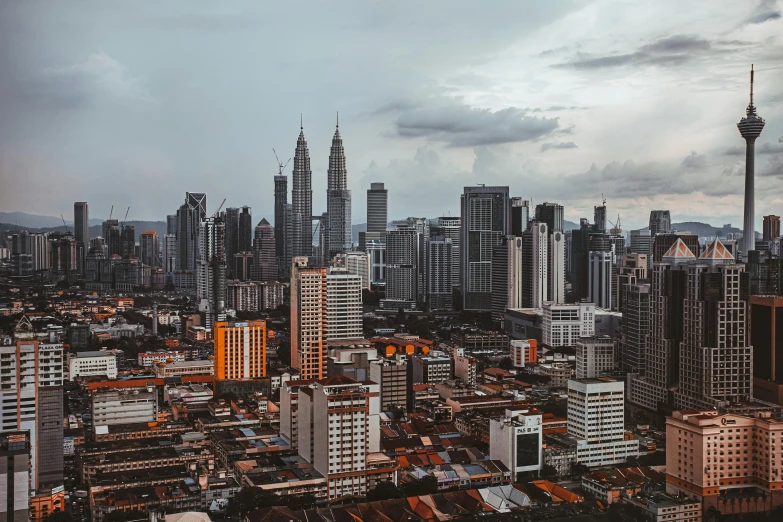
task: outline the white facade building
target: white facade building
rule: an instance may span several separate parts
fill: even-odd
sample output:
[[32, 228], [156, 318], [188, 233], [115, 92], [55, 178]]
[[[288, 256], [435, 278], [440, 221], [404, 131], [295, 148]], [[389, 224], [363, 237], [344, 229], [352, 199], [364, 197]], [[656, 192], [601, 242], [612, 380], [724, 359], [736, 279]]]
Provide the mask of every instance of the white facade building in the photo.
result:
[[92, 409], [93, 423], [96, 433], [101, 433], [101, 429], [109, 425], [132, 423], [137, 423], [157, 421], [158, 404], [157, 399], [157, 390], [152, 387], [145, 389], [121, 389], [102, 392], [95, 392], [92, 397]]
[[346, 268], [330, 268], [327, 273], [326, 281], [327, 285], [326, 304], [327, 340], [355, 339], [363, 337], [362, 279], [359, 275], [351, 274]]
[[576, 379], [596, 378], [603, 373], [614, 369], [616, 364], [615, 351], [615, 344], [613, 339], [609, 337], [588, 337], [579, 339], [576, 344]]
[[614, 284], [615, 255], [613, 251], [606, 252], [600, 251], [589, 251], [588, 268], [588, 299], [599, 307], [607, 309], [612, 309], [617, 297], [613, 294]]
[[499, 460], [512, 472], [515, 481], [519, 474], [525, 472], [536, 472], [540, 470], [542, 463], [542, 414], [531, 414], [526, 410], [506, 410], [503, 418], [490, 419], [490, 459]]
[[625, 462], [629, 456], [639, 456], [639, 440], [625, 440], [624, 417], [624, 382], [607, 378], [595, 379], [568, 380], [568, 433], [577, 439], [577, 462], [589, 466], [605, 466]]
[[100, 376], [104, 375], [110, 379], [117, 379], [117, 366], [116, 357], [112, 352], [104, 351], [92, 351], [90, 352], [80, 352], [70, 355], [69, 364], [69, 378], [73, 381], [76, 377], [83, 376]]
[[368, 254], [370, 262], [370, 282], [376, 284], [383, 284], [385, 280], [386, 254], [386, 245], [385, 240], [368, 240], [365, 245], [365, 249]]
[[563, 304], [545, 303], [543, 307], [542, 332], [542, 343], [550, 347], [567, 346], [575, 346], [577, 341], [581, 337], [588, 337], [595, 334], [595, 305], [591, 303]]
[[549, 277], [548, 300], [558, 303], [565, 303], [565, 280], [565, 268], [566, 250], [565, 252], [566, 239], [565, 234], [561, 231], [556, 231], [550, 232], [549, 241], [549, 262], [548, 267]]
[[335, 258], [338, 262], [340, 266], [344, 267], [350, 274], [359, 276], [361, 283], [361, 288], [369, 290], [371, 286], [370, 269], [370, 256], [368, 253], [359, 251], [351, 251], [343, 253], [339, 253]]
[[549, 295], [548, 268], [549, 263], [548, 259], [549, 235], [546, 223], [539, 222], [532, 224], [524, 234], [525, 266], [525, 280], [524, 291], [526, 295], [524, 303], [526, 307], [541, 308], [545, 302], [550, 301]]

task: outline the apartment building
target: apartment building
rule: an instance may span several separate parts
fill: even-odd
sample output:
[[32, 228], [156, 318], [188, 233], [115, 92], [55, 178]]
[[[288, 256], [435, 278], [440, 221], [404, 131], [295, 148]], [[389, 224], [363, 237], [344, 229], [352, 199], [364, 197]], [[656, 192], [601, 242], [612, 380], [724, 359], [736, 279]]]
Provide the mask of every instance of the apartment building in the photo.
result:
[[266, 322], [262, 320], [230, 323], [219, 322], [215, 324], [214, 347], [215, 377], [220, 380], [234, 380], [253, 379], [266, 376], [266, 341], [267, 335]]
[[576, 344], [576, 379], [594, 378], [599, 377], [602, 373], [613, 370], [616, 366], [615, 347], [615, 343], [613, 339], [606, 336], [600, 337], [584, 337], [579, 339]]
[[581, 337], [588, 337], [595, 334], [595, 305], [591, 303], [566, 304], [544, 303], [543, 307], [542, 330], [542, 340], [545, 345], [550, 347], [567, 346], [575, 346], [577, 341]]
[[117, 379], [117, 364], [116, 355], [109, 351], [90, 351], [88, 352], [78, 352], [69, 356], [69, 378], [73, 381], [76, 377], [85, 376], [105, 376], [109, 379]]

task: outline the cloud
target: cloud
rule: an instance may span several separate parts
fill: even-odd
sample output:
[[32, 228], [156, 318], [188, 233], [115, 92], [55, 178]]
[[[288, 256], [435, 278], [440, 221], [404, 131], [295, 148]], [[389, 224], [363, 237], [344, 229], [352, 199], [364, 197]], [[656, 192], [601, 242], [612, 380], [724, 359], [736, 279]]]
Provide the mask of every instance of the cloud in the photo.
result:
[[541, 149], [541, 153], [551, 149], [573, 149], [578, 147], [574, 142], [570, 141], [568, 142], [556, 142], [546, 143], [542, 144]]
[[777, 4], [775, 0], [761, 0], [755, 14], [746, 21], [747, 24], [760, 24], [768, 21], [780, 19], [781, 17], [781, 13], [777, 8]]
[[579, 52], [575, 58], [565, 63], [556, 64], [555, 67], [580, 69], [598, 69], [624, 66], [629, 65], [647, 65], [676, 66], [692, 60], [713, 50], [712, 44], [706, 39], [690, 35], [677, 35], [664, 38], [637, 48], [634, 52], [622, 54], [612, 54], [604, 56], [593, 56]]
[[460, 102], [455, 101], [430, 108], [421, 108], [403, 112], [395, 123], [396, 132], [398, 136], [406, 138], [417, 138], [424, 137], [430, 141], [446, 143], [450, 147], [472, 147], [486, 145], [533, 141], [551, 134], [559, 128], [558, 118], [531, 117], [528, 110], [513, 107], [495, 111], [472, 107]]
[[[766, 142], [760, 145], [756, 146], [755, 151], [758, 154], [776, 154], [783, 153], [783, 137], [779, 137], [778, 143], [772, 143]], [[730, 156], [744, 156], [746, 151], [746, 147], [742, 145], [729, 147], [723, 150], [723, 155]]]
[[702, 154], [697, 154], [694, 150], [690, 155], [685, 158], [682, 163], [682, 167], [688, 169], [704, 169], [707, 165], [707, 160], [706, 156]]
[[141, 81], [133, 76], [127, 67], [104, 52], [98, 52], [90, 55], [85, 61], [67, 66], [46, 68], [39, 73], [27, 79], [25, 83], [26, 96], [62, 107], [73, 107], [102, 99], [117, 99], [143, 101], [153, 101], [152, 97]]

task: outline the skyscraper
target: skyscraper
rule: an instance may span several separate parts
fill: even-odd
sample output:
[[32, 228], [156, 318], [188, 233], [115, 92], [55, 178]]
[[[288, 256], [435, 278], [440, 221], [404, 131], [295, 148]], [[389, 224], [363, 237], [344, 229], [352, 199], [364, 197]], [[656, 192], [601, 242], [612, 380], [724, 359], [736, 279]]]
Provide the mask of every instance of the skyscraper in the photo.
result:
[[264, 217], [255, 228], [253, 248], [253, 263], [251, 271], [253, 281], [272, 281], [277, 279], [278, 274], [277, 265], [275, 261], [275, 253], [276, 241], [275, 230]]
[[523, 232], [527, 230], [530, 218], [530, 202], [519, 197], [511, 198], [511, 214], [510, 235], [518, 237], [521, 237]]
[[566, 241], [565, 234], [561, 231], [554, 231], [549, 233], [549, 242], [547, 256], [547, 270], [548, 300], [558, 303], [565, 303], [565, 283], [566, 279], [565, 270], [566, 248]]
[[225, 247], [226, 257], [231, 274], [230, 278], [236, 278], [235, 255], [241, 251], [238, 246], [239, 242], [238, 238], [239, 228], [239, 216], [240, 208], [229, 207], [225, 209]]
[[278, 270], [278, 279], [283, 279], [287, 278], [290, 270], [291, 262], [291, 246], [292, 238], [289, 234], [289, 220], [291, 212], [288, 202], [288, 178], [283, 172], [284, 165], [280, 164], [278, 173], [274, 178], [274, 218], [275, 240], [275, 253]]
[[754, 71], [752, 66], [750, 74], [750, 101], [746, 110], [746, 114], [737, 125], [742, 137], [746, 142], [746, 160], [745, 183], [744, 214], [742, 255], [746, 260], [750, 251], [755, 249], [755, 174], [754, 170], [755, 154], [755, 142], [762, 132], [765, 123], [763, 119], [757, 115], [753, 100]]
[[613, 251], [590, 251], [588, 259], [588, 269], [589, 273], [588, 282], [588, 295], [589, 301], [604, 309], [611, 309], [616, 302], [616, 296], [613, 291], [615, 288], [614, 282], [615, 278], [615, 257]]
[[465, 187], [461, 200], [461, 234], [460, 238], [461, 278], [463, 305], [464, 310], [491, 310], [492, 306], [491, 290], [492, 274], [492, 249], [500, 243], [502, 237], [508, 235], [509, 221], [509, 187], [485, 187]]
[[388, 220], [388, 192], [383, 183], [373, 182], [367, 192], [367, 232], [382, 234], [386, 231]]
[[492, 310], [494, 319], [502, 321], [506, 310], [510, 308], [523, 308], [524, 251], [523, 246], [523, 238], [509, 235], [503, 238], [501, 244], [493, 248], [492, 267]]
[[775, 215], [769, 215], [763, 217], [763, 241], [771, 241], [779, 237], [780, 237], [780, 217]]
[[535, 220], [541, 223], [545, 223], [550, 231], [563, 231], [564, 225], [564, 209], [562, 205], [555, 203], [544, 202], [536, 206], [535, 213]]
[[141, 258], [142, 264], [154, 267], [160, 266], [159, 255], [159, 245], [157, 233], [154, 231], [144, 231], [140, 237]]
[[605, 200], [601, 206], [594, 206], [594, 227], [595, 231], [599, 232], [608, 233], [607, 220], [607, 210]]
[[667, 234], [671, 232], [671, 218], [669, 210], [653, 210], [650, 212], [649, 223], [649, 227], [650, 233], [653, 238], [657, 234]]
[[119, 226], [119, 221], [116, 219], [108, 219], [102, 223], [102, 232], [107, 248], [107, 255], [109, 258], [114, 255], [122, 255], [121, 233]]
[[266, 376], [266, 322], [262, 320], [230, 323], [220, 322], [215, 323], [214, 342], [215, 366], [215, 378], [219, 380], [233, 380], [252, 379]]
[[418, 298], [419, 249], [421, 244], [419, 240], [420, 233], [413, 227], [404, 227], [386, 232], [385, 299], [381, 301], [382, 308], [393, 310], [403, 309], [408, 310], [416, 309]]
[[175, 214], [173, 215], [167, 215], [167, 229], [166, 234], [176, 235], [177, 231], [177, 215]]
[[225, 320], [226, 257], [225, 252], [225, 225], [224, 218], [220, 215], [204, 219], [200, 229], [200, 234], [198, 247], [200, 254], [197, 273], [197, 299], [199, 299], [199, 311], [204, 315], [204, 327], [211, 329], [216, 322]]
[[319, 379], [326, 377], [327, 333], [327, 324], [326, 309], [327, 293], [326, 268], [310, 266], [306, 257], [293, 257], [290, 290], [291, 325], [291, 363], [293, 368], [299, 370], [302, 379]]
[[327, 197], [327, 211], [328, 227], [327, 244], [324, 249], [325, 256], [330, 259], [339, 253], [351, 250], [352, 245], [351, 226], [351, 194], [347, 187], [347, 174], [346, 161], [342, 138], [339, 131], [339, 120], [332, 141], [329, 158]]
[[308, 257], [313, 255], [312, 230], [312, 174], [308, 146], [303, 132], [303, 128], [300, 124], [300, 132], [295, 151], [292, 176], [293, 180], [292, 193], [292, 220], [293, 234], [292, 239], [293, 257], [304, 256]]
[[195, 271], [199, 257], [199, 242], [201, 223], [206, 216], [207, 197], [205, 193], [195, 193], [187, 192], [185, 202], [179, 209], [177, 213], [177, 234], [178, 252], [177, 269], [184, 271]]
[[546, 301], [550, 301], [549, 296], [548, 276], [549, 240], [548, 227], [546, 223], [534, 221], [522, 237], [523, 268], [522, 273], [522, 307], [541, 308]]
[[430, 234], [444, 237], [452, 240], [452, 286], [456, 287], [460, 287], [460, 245], [461, 223], [459, 217], [446, 216], [438, 218], [436, 227]]
[[426, 271], [427, 283], [427, 307], [429, 311], [452, 311], [453, 280], [451, 272], [457, 268], [453, 266], [452, 246], [452, 239], [441, 236], [430, 237], [427, 246], [427, 267]]
[[359, 339], [363, 338], [362, 279], [358, 274], [351, 274], [346, 267], [332, 267], [327, 269], [326, 278], [326, 335], [327, 341], [332, 341], [352, 339]]
[[89, 219], [88, 206], [87, 202], [74, 202], [74, 234], [77, 245], [77, 269], [80, 274], [84, 274], [85, 268], [85, 261], [87, 252], [89, 248]]
[[252, 252], [253, 231], [252, 220], [252, 215], [251, 208], [247, 206], [243, 206], [239, 215], [238, 221], [237, 252]]
[[752, 295], [750, 299], [751, 321], [751, 340], [753, 348], [753, 361], [754, 395], [758, 398], [779, 404], [783, 403], [783, 297], [766, 295], [762, 296]]

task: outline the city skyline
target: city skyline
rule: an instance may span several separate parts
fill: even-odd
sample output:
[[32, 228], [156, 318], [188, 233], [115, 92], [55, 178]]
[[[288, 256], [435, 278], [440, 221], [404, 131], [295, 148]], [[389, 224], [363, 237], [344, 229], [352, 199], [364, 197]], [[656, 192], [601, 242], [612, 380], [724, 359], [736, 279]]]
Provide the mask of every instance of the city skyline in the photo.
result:
[[[312, 165], [313, 215], [326, 211], [327, 166], [335, 111], [342, 112], [341, 133], [348, 149], [348, 189], [353, 192], [352, 222], [362, 224], [370, 182], [384, 182], [390, 194], [389, 217], [457, 215], [460, 190], [479, 182], [510, 187], [510, 192], [536, 203], [554, 199], [565, 206], [565, 218], [575, 223], [606, 195], [611, 220], [619, 213], [626, 229], [644, 227], [648, 209], [669, 208], [678, 219], [742, 225], [744, 147], [734, 125], [747, 104], [747, 75], [751, 62], [756, 66], [755, 104], [768, 123], [756, 147], [756, 230], [761, 231], [761, 216], [778, 213], [783, 199], [783, 127], [781, 123], [783, 23], [778, 2], [713, 5], [709, 12], [673, 3], [656, 6], [660, 13], [677, 10], [678, 17], [649, 17], [642, 6], [587, 5], [466, 7], [446, 20], [438, 20], [438, 6], [417, 6], [417, 24], [406, 26], [406, 9], [359, 7], [350, 23], [334, 21], [339, 14], [313, 6], [298, 29], [315, 39], [332, 25], [333, 47], [323, 51], [278, 37], [275, 26], [294, 14], [283, 7], [236, 6], [203, 8], [183, 4], [130, 11], [118, 4], [84, 12], [59, 5], [44, 11], [39, 3], [0, 7], [0, 61], [9, 73], [0, 80], [0, 177], [8, 188], [0, 197], [0, 209], [51, 215], [68, 214], [73, 201], [88, 201], [94, 217], [108, 217], [108, 206], [131, 207], [134, 219], [164, 220], [162, 209], [176, 208], [183, 190], [203, 191], [233, 207], [247, 205], [257, 210], [253, 218], [273, 220], [273, 186], [277, 167], [271, 148], [277, 148], [283, 161], [294, 155], [296, 126], [302, 111]], [[132, 179], [120, 195], [102, 181], [107, 177]], [[588, 32], [611, 29], [612, 38], [587, 39]], [[63, 43], [63, 30], [91, 27]], [[163, 61], [183, 60], [175, 76]], [[150, 50], [133, 45], [140, 37], [151, 42]], [[185, 51], [201, 52], [198, 63]]]

